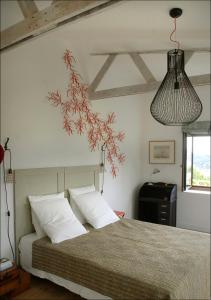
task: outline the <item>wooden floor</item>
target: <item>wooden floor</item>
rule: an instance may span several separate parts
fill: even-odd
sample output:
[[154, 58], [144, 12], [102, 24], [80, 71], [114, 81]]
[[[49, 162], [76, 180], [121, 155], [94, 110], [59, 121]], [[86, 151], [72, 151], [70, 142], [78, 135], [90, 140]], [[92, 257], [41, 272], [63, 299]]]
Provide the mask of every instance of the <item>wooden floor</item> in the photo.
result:
[[47, 280], [42, 279], [32, 276], [31, 281], [31, 288], [19, 295], [11, 299], [14, 300], [81, 300], [84, 299], [77, 295], [72, 293], [66, 289], [55, 284]]

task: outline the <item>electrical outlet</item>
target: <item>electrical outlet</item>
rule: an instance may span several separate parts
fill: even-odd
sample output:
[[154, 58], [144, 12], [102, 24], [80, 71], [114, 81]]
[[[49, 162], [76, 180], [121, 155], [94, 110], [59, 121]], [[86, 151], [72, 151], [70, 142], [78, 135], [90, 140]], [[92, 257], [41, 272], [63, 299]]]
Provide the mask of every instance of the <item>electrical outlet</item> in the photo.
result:
[[13, 172], [8, 172], [6, 178], [6, 183], [14, 183], [14, 176]]

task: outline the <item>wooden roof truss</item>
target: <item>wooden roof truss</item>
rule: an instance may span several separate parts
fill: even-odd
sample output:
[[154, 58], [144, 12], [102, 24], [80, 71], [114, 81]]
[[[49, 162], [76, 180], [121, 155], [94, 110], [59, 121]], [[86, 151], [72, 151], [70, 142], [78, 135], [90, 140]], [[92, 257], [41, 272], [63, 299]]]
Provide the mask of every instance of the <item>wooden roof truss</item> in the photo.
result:
[[[153, 51], [131, 52], [108, 53], [98, 54], [92, 54], [95, 55], [107, 55], [108, 57], [92, 82], [89, 87], [89, 96], [90, 100], [99, 100], [109, 98], [124, 96], [132, 95], [141, 94], [153, 91], [157, 89], [162, 82], [157, 81], [152, 73], [149, 68], [144, 61], [141, 55], [145, 54], [164, 53], [168, 51], [164, 50], [151, 50]], [[110, 89], [102, 90], [96, 90], [108, 70], [114, 61], [116, 56], [124, 54], [128, 54], [131, 58], [133, 62], [145, 80], [147, 82], [145, 83], [128, 86], [124, 86]], [[189, 78], [193, 85], [193, 86], [197, 86], [210, 85], [210, 74], [203, 74], [205, 75], [190, 76]], [[185, 57], [186, 63], [191, 59], [192, 55], [196, 52], [210, 52], [210, 49], [194, 49], [190, 50], [185, 50]]]

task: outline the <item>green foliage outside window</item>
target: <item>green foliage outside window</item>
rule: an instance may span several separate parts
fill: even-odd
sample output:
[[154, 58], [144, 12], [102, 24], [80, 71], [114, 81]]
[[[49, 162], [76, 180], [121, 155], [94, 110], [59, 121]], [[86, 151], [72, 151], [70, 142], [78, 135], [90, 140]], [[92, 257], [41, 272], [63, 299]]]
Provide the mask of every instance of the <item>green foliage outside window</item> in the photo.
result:
[[[211, 183], [210, 178], [210, 176], [208, 176], [204, 175], [201, 171], [194, 167], [193, 168], [193, 172], [192, 185], [195, 186], [201, 186], [210, 187]], [[191, 168], [189, 168], [188, 171], [188, 173], [191, 172]]]

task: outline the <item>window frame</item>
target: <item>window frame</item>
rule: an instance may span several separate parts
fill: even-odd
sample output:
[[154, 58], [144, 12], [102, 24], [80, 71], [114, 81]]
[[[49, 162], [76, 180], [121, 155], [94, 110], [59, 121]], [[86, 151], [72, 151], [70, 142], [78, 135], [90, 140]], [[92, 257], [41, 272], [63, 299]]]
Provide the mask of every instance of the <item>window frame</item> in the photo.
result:
[[[193, 157], [194, 153], [193, 144], [193, 139], [194, 137], [198, 137], [205, 136], [210, 137], [210, 134], [192, 134], [185, 132], [183, 132], [183, 154], [182, 173], [182, 191], [187, 191], [191, 190], [196, 191], [205, 191], [210, 192], [211, 190], [211, 186], [200, 186], [194, 185], [192, 184], [193, 178]], [[191, 186], [187, 185], [187, 144], [187, 139], [188, 137], [192, 137], [192, 141], [191, 160]]]

